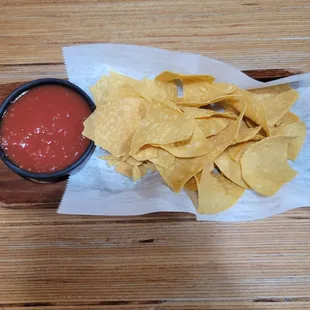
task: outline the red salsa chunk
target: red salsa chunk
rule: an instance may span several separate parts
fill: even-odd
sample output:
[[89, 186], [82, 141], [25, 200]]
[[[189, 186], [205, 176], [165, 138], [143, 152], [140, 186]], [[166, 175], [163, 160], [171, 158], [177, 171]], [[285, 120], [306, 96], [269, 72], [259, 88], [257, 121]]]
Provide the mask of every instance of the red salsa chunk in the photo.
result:
[[73, 90], [67, 87], [59, 85], [43, 85], [31, 89], [15, 100], [8, 108], [1, 120], [0, 129], [0, 142], [3, 150], [11, 161], [24, 170], [35, 173], [50, 173], [59, 171], [69, 166], [78, 160], [86, 150], [90, 142], [88, 139], [82, 136], [83, 126], [83, 121], [91, 114], [91, 110], [88, 104], [83, 97]]

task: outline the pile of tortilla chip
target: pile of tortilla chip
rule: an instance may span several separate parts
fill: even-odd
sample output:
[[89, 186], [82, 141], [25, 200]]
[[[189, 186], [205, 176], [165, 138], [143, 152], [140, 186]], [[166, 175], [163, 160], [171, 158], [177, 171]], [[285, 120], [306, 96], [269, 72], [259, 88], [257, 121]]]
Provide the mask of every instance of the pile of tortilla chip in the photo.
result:
[[112, 72], [107, 76], [103, 76], [91, 89], [97, 107], [94, 113], [85, 121], [83, 135], [94, 141], [99, 146], [111, 154], [102, 157], [111, 166], [115, 166], [116, 171], [136, 181], [142, 177], [149, 171], [153, 172], [157, 170], [169, 187], [175, 192], [179, 192], [182, 188], [198, 192], [197, 212], [211, 214], [223, 211], [232, 206], [242, 195], [247, 188], [267, 196], [273, 195], [281, 186], [295, 177], [296, 173], [288, 164], [288, 160], [295, 160], [303, 145], [306, 135], [306, 125], [296, 115], [289, 111], [298, 97], [298, 93], [288, 85], [284, 85], [248, 91], [238, 88], [232, 84], [216, 82], [212, 76], [204, 75], [185, 75], [169, 72], [163, 72], [153, 80], [149, 79], [138, 80]]

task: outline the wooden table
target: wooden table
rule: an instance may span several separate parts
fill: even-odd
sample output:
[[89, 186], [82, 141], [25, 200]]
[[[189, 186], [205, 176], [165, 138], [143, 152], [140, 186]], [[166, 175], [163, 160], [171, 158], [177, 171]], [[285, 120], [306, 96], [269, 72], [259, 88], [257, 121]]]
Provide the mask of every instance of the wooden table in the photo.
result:
[[[38, 185], [22, 180], [0, 163], [0, 310], [61, 309], [157, 309], [310, 309], [310, 208], [299, 209], [262, 221], [238, 224], [218, 223], [199, 223], [189, 214], [159, 214], [136, 217], [119, 218], [56, 215], [56, 209], [66, 184]], [[66, 77], [61, 51], [61, 46], [84, 43], [107, 42], [139, 44], [198, 53], [226, 61], [242, 69], [267, 69], [280, 68], [295, 71], [310, 71], [310, 8], [308, 0], [224, 0], [220, 1], [108, 0], [1, 0], [0, 19], [0, 97], [17, 85], [6, 83], [27, 81], [39, 77]]]

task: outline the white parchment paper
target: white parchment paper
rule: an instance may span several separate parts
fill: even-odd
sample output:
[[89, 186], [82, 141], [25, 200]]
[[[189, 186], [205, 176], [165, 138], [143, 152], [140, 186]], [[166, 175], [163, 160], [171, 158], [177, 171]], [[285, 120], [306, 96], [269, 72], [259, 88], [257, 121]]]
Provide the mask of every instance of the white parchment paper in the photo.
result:
[[[290, 164], [300, 173], [295, 179], [281, 188], [273, 197], [264, 197], [251, 191], [246, 191], [242, 198], [230, 209], [215, 215], [205, 215], [197, 214], [192, 202], [184, 191], [176, 194], [169, 189], [158, 174], [148, 174], [137, 182], [133, 182], [127, 178], [115, 172], [113, 168], [108, 167], [104, 161], [97, 157], [104, 152], [97, 148], [91, 158], [81, 170], [71, 175], [64, 195], [58, 210], [59, 213], [72, 214], [121, 216], [128, 215], [138, 215], [156, 212], [189, 212], [195, 214], [198, 220], [226, 221], [246, 221], [260, 219], [298, 207], [310, 206], [310, 135], [308, 135], [303, 149], [296, 162]], [[230, 65], [205, 57], [198, 55], [137, 46], [108, 44], [95, 44], [68, 47], [62, 48], [69, 80], [79, 86], [90, 95], [89, 87], [95, 83], [101, 76], [113, 71], [139, 79], [146, 77], [153, 78], [162, 71], [167, 70], [190, 74], [209, 74], [215, 76], [218, 81], [233, 83], [242, 88], [249, 89], [290, 82], [296, 82], [292, 85], [298, 89], [300, 97], [292, 110], [299, 115], [301, 119], [307, 123], [308, 133], [310, 129], [310, 74], [303, 74], [267, 83], [262, 83], [252, 79]], [[196, 198], [194, 194], [192, 198]]]

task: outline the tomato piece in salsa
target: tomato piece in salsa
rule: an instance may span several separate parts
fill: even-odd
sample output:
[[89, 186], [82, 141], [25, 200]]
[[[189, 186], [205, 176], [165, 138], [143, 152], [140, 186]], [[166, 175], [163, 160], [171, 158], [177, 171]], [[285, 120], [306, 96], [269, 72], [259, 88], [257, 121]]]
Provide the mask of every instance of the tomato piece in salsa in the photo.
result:
[[18, 166], [24, 170], [35, 173], [51, 173], [59, 171], [71, 165], [79, 159], [86, 150], [91, 141], [82, 136], [83, 126], [83, 122], [92, 112], [90, 107], [84, 98], [72, 89], [61, 85], [53, 84], [35, 87], [29, 90], [16, 99], [8, 108], [1, 119], [0, 130], [0, 141], [1, 147], [9, 159]]

